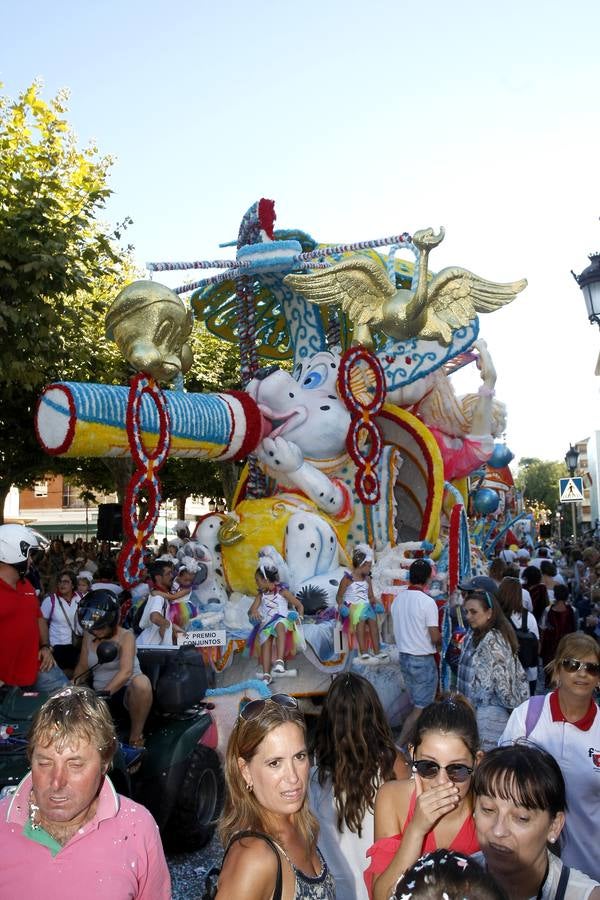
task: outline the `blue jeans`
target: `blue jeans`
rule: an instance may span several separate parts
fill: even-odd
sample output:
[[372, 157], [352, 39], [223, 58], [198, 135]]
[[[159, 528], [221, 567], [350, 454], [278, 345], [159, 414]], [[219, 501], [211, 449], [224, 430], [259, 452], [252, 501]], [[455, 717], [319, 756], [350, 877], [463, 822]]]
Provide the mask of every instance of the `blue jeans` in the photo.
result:
[[431, 704], [435, 698], [438, 681], [437, 669], [433, 655], [414, 655], [406, 653], [399, 653], [400, 668], [403, 676], [405, 687], [414, 706], [421, 709]]
[[61, 669], [55, 664], [49, 671], [45, 672], [39, 671], [36, 681], [32, 687], [32, 690], [47, 693], [52, 693], [67, 684], [69, 680]]

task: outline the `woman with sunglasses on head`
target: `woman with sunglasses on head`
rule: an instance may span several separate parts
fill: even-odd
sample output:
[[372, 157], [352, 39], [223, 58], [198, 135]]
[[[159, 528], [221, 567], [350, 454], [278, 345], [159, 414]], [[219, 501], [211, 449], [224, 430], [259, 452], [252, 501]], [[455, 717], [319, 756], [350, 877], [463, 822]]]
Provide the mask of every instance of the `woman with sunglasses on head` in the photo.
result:
[[598, 812], [600, 808], [600, 714], [593, 698], [600, 681], [600, 647], [593, 638], [578, 632], [566, 636], [560, 641], [555, 658], [549, 669], [555, 690], [544, 697], [538, 695], [514, 710], [501, 737], [501, 743], [527, 738], [553, 755], [560, 766], [565, 777], [569, 812], [563, 838], [563, 861], [600, 881], [600, 855], [598, 851]]
[[[229, 739], [226, 755], [225, 774], [227, 789], [225, 804], [220, 823], [220, 835], [226, 851], [218, 883], [217, 900], [316, 900], [335, 900], [335, 883], [316, 844], [319, 826], [308, 804], [309, 758], [306, 743], [306, 725], [296, 700], [283, 694], [277, 694], [265, 700], [251, 701], [242, 709]], [[242, 836], [249, 831], [254, 833], [250, 836]]]
[[473, 783], [475, 798], [475, 825], [482, 852], [475, 854], [475, 860], [486, 867], [511, 900], [600, 900], [600, 885], [577, 868], [570, 866], [563, 851], [561, 860], [551, 849], [558, 845], [565, 824], [573, 815], [567, 808], [564, 777], [554, 757], [538, 747], [525, 743], [499, 747], [486, 754], [475, 772]]
[[506, 618], [494, 596], [488, 591], [468, 582], [459, 586], [464, 595], [463, 612], [471, 629], [464, 638], [457, 674], [457, 688], [473, 705], [476, 711], [481, 747], [485, 751], [497, 745], [498, 739], [507, 723], [511, 711], [529, 697], [529, 687], [526, 675], [518, 658], [519, 645], [514, 628]]
[[430, 705], [423, 710], [417, 721], [409, 748], [412, 759], [412, 776], [410, 780], [388, 782], [379, 789], [375, 805], [375, 842], [368, 852], [371, 862], [364, 876], [370, 898], [374, 900], [388, 900], [400, 876], [422, 855], [438, 848], [453, 850], [469, 855], [479, 849], [472, 819], [471, 777], [480, 756], [476, 718], [470, 705], [460, 695], [452, 695]]
[[311, 808], [320, 822], [320, 844], [336, 884], [337, 896], [346, 900], [362, 900], [367, 897], [363, 874], [367, 865], [366, 854], [374, 839], [374, 803], [380, 785], [396, 778], [407, 779], [410, 773], [404, 758], [397, 751], [390, 726], [377, 693], [369, 680], [350, 672], [338, 675], [333, 681], [325, 698], [316, 726], [314, 755], [316, 764], [311, 772], [310, 787]]

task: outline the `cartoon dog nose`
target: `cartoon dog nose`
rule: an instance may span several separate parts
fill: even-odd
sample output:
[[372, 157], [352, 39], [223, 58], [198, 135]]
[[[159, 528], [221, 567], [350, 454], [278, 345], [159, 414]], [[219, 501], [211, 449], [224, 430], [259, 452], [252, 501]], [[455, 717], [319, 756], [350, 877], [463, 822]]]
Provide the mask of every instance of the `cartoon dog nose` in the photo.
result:
[[254, 377], [260, 381], [264, 380], [275, 372], [279, 370], [279, 366], [275, 364], [262, 368], [258, 370]]

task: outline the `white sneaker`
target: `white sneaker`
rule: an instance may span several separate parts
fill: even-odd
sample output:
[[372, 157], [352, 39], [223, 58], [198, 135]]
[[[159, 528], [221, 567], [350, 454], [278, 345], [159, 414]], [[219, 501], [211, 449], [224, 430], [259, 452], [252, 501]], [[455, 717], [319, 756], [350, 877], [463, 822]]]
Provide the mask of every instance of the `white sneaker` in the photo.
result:
[[270, 685], [272, 682], [272, 677], [270, 673], [262, 673], [262, 677], [261, 675], [262, 680], [266, 685]]
[[389, 660], [390, 659], [390, 655], [387, 651], [383, 650], [381, 650], [376, 654], [376, 658], [383, 661], [385, 660]]
[[272, 668], [272, 674], [281, 674], [285, 672], [285, 662], [281, 659], [277, 659], [274, 664]]
[[367, 661], [371, 659], [371, 655], [369, 652], [365, 652], [360, 655], [360, 659], [363, 661]]

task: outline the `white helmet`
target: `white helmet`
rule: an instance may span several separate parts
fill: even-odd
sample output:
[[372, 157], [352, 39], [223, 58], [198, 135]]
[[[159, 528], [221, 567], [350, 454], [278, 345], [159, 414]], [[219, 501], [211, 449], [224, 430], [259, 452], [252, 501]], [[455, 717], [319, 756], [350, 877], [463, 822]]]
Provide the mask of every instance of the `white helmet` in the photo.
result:
[[35, 534], [29, 529], [21, 525], [15, 524], [0, 525], [0, 562], [11, 565], [16, 565], [27, 561], [30, 550], [34, 549], [38, 547], [38, 540]]

